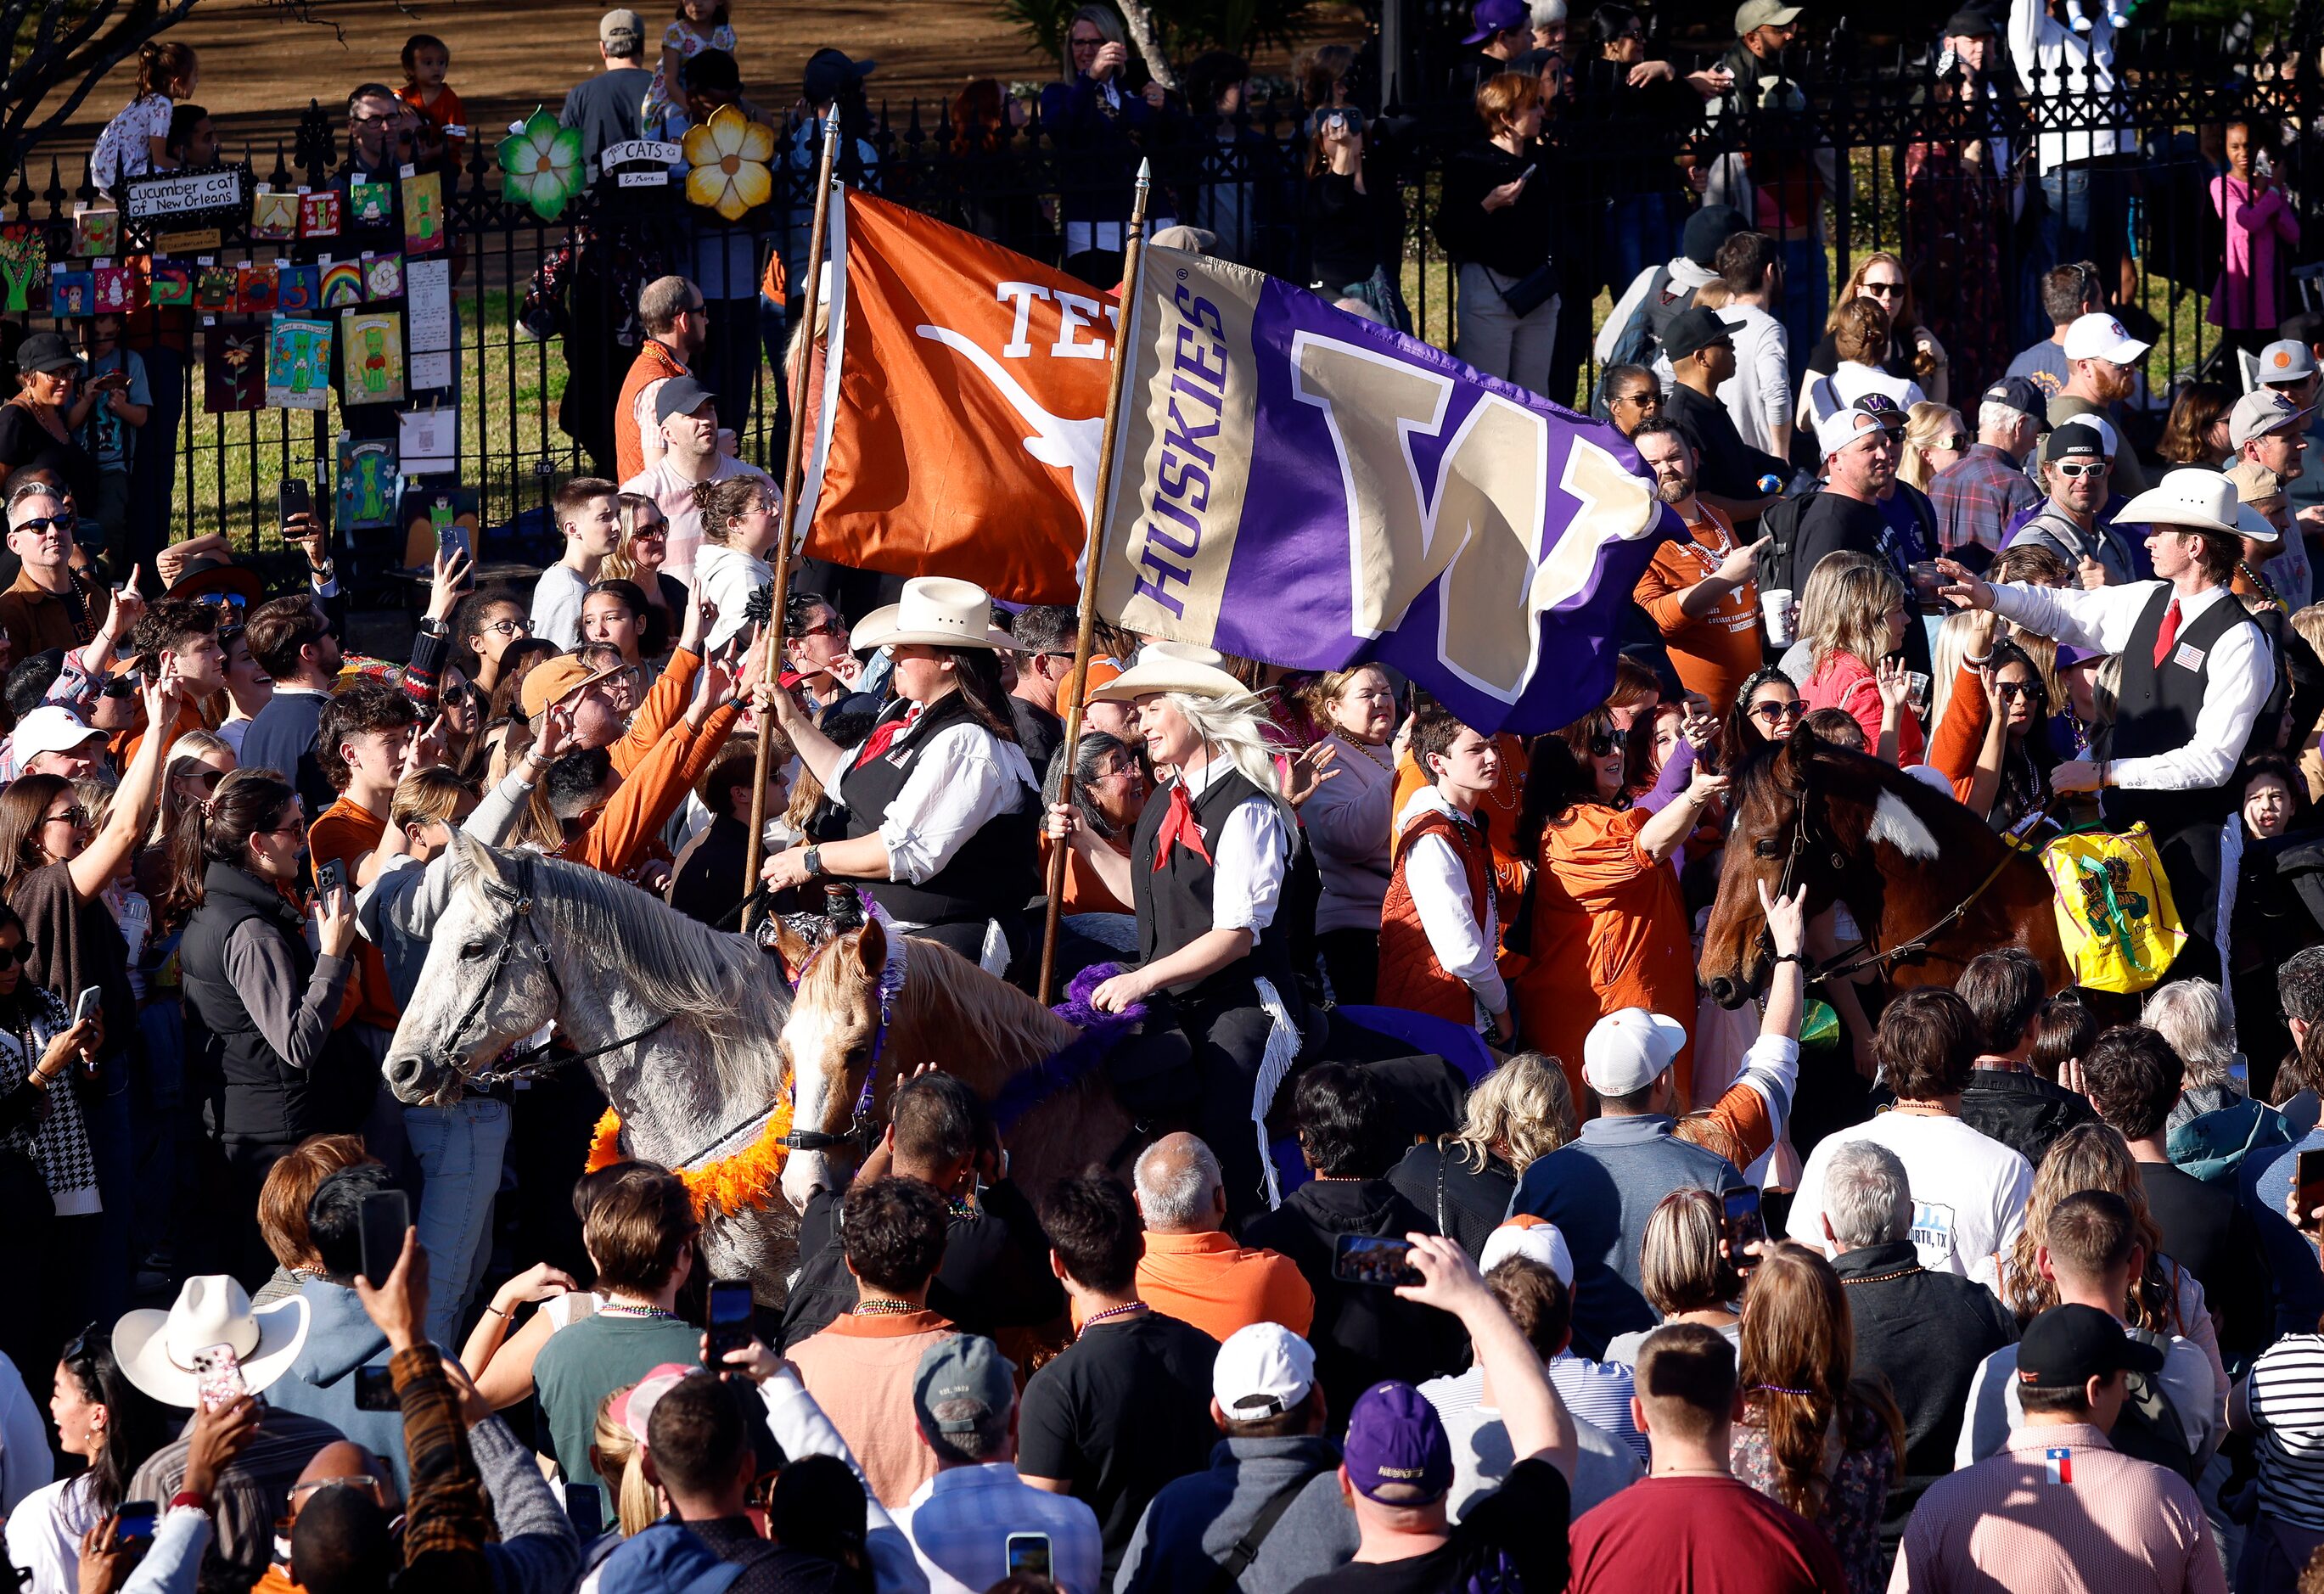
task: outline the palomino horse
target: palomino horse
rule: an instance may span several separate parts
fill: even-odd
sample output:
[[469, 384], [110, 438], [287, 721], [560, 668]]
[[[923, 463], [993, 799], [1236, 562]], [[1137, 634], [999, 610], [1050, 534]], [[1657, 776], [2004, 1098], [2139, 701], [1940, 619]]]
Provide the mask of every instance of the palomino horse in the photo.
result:
[[1787, 740], [1757, 754], [1737, 772], [1731, 790], [1732, 818], [1718, 898], [1706, 932], [1700, 971], [1705, 987], [1722, 1006], [1734, 1009], [1764, 986], [1769, 955], [1757, 882], [1776, 891], [1806, 885], [1810, 914], [1843, 902], [1867, 938], [1866, 948], [1836, 960], [1840, 972], [1870, 967], [1897, 987], [1952, 984], [1978, 953], [2013, 944], [2024, 947], [2042, 963], [2049, 990], [2063, 990], [2074, 981], [2057, 934], [2052, 887], [2035, 855], [2011, 846], [1963, 806], [1886, 762], [1821, 742], [1803, 726]]
[[[867, 1135], [887, 1122], [894, 1085], [927, 1063], [939, 1064], [994, 1106], [1010, 1147], [1012, 1179], [1030, 1193], [1128, 1147], [1134, 1126], [1091, 1055], [1083, 1055], [1084, 1030], [936, 942], [893, 934], [877, 918], [841, 934], [811, 953], [786, 933], [782, 950], [794, 965], [805, 962], [780, 1046], [792, 1076], [794, 1148], [783, 1169], [782, 1192], [800, 1208], [817, 1184], [837, 1184], [823, 1152], [861, 1126]], [[1093, 1033], [1091, 1053], [1102, 1053], [1107, 1037]]]
[[[742, 936], [718, 933], [604, 872], [528, 852], [498, 851], [455, 833], [453, 899], [436, 928], [413, 999], [402, 1016], [383, 1071], [399, 1101], [449, 1100], [512, 1045], [553, 1022], [622, 1117], [625, 1152], [674, 1169], [691, 1168], [753, 1146], [779, 1096], [777, 1038], [790, 1010], [789, 990], [776, 963]], [[717, 1276], [752, 1278], [760, 1301], [779, 1305], [797, 1259], [797, 1213], [772, 1199], [742, 1211], [706, 1214], [704, 1252]]]

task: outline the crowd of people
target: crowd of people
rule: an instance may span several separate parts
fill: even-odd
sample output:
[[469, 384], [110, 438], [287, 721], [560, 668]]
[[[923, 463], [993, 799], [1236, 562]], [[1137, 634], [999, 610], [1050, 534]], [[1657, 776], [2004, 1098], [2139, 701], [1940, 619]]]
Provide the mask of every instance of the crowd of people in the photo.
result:
[[[556, 561], [521, 584], [476, 585], [466, 554], [439, 551], [407, 657], [354, 651], [335, 541], [313, 515], [287, 511], [288, 592], [212, 539], [88, 546], [136, 502], [134, 432], [166, 421], [134, 351], [26, 336], [0, 440], [13, 585], [0, 592], [0, 1256], [27, 1292], [0, 1321], [0, 1516], [29, 1594], [771, 1592], [1336, 1594], [1342, 1590], [2324, 1590], [2324, 670], [2310, 468], [2324, 326], [2282, 291], [2299, 230], [2244, 121], [2213, 191], [2232, 238], [2212, 311], [2251, 355], [2248, 391], [2184, 382], [2153, 428], [2135, 316], [2120, 304], [2126, 174], [2112, 134], [2037, 130], [2037, 78], [2107, 92], [2118, 19], [2088, 0], [1969, 8], [1942, 24], [1943, 89], [1986, 109], [1988, 136], [1908, 152], [1906, 207], [1947, 222], [1941, 295], [1920, 259], [1873, 253], [1827, 281], [1821, 218], [1845, 171], [1692, 161], [1571, 215], [1554, 156], [1591, 117], [1777, 106], [1798, 8], [1749, 0], [1716, 68], [1649, 60], [1637, 13], [1600, 6], [1586, 46], [1560, 0], [1478, 0], [1457, 86], [1480, 122], [1429, 221], [1458, 268], [1461, 357], [1562, 397], [1597, 344], [1596, 407], [1672, 514], [1619, 618], [1607, 696], [1540, 735], [1473, 726], [1382, 664], [1305, 673], [1099, 623], [1087, 657], [1073, 606], [1001, 604], [971, 581], [799, 564], [779, 610], [764, 604], [784, 505], [733, 445], [805, 261], [712, 228], [676, 260], [580, 235], [531, 283], [528, 313], [567, 338], [567, 425], [594, 466], [555, 490]], [[719, 1183], [629, 1155], [586, 1067], [497, 1071], [406, 1101], [382, 1078], [427, 980], [511, 949], [444, 935], [479, 849], [625, 882], [789, 985], [825, 938], [870, 916], [908, 965], [1031, 991], [1051, 953], [1077, 1023], [1136, 1031], [1137, 1061], [1102, 1076], [1134, 1128], [1036, 1181], [1023, 1109], [971, 1088], [974, 1027], [901, 1061], [864, 1039], [858, 1134], [795, 1129], [797, 1265], [778, 1285], [708, 1276]], [[735, 31], [715, 0], [683, 0], [663, 31], [614, 10], [562, 115], [595, 156], [740, 99]], [[1312, 287], [1382, 321], [1402, 318], [1393, 184], [1379, 183], [1349, 51], [1316, 53]], [[1248, 68], [1205, 57], [1174, 92], [1142, 81], [1118, 14], [1077, 12], [1038, 116], [1112, 162], [1190, 105], [1234, 111]], [[2101, 989], [2036, 900], [2014, 919], [1968, 913], [2013, 855], [2102, 832], [2140, 837], [2153, 872], [2083, 880], [2058, 916], [2168, 954]], [[469, 128], [439, 40], [349, 101], [360, 158], [463, 165]], [[199, 65], [165, 48], [97, 147], [101, 184], [185, 162]], [[1035, 218], [1070, 269], [1117, 281], [1128, 189]], [[1995, 233], [2035, 206], [2044, 250], [2023, 347], [1993, 303]], [[1266, 194], [1172, 193], [1200, 248], [1259, 259]], [[1860, 844], [1932, 882], [1932, 922], [1879, 944], [1890, 907], [1837, 856]], [[819, 52], [803, 103], [841, 106], [858, 179], [878, 160], [854, 135], [867, 63]], [[1862, 794], [1854, 818], [1811, 815], [1813, 781]], [[74, 442], [104, 408], [119, 456]], [[509, 1046], [580, 1062], [558, 1029]]]

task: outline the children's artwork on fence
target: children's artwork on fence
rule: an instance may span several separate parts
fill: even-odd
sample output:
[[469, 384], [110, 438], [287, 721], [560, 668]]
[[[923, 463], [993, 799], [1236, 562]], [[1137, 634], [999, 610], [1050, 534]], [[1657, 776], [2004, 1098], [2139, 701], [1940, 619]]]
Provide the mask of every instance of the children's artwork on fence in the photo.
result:
[[119, 253], [121, 244], [120, 218], [117, 209], [103, 208], [84, 210], [75, 215], [72, 253], [78, 258], [105, 258]]
[[95, 314], [93, 272], [86, 269], [69, 269], [60, 266], [52, 273], [50, 294], [50, 314], [57, 318], [85, 318]]
[[124, 315], [132, 309], [131, 272], [124, 266], [98, 266], [94, 272], [94, 313], [101, 315]]
[[239, 275], [234, 266], [200, 266], [195, 281], [194, 305], [197, 309], [212, 312], [230, 311], [235, 304]]
[[361, 263], [353, 261], [323, 263], [320, 272], [318, 304], [324, 309], [337, 309], [362, 303], [364, 289], [364, 274]]
[[398, 481], [398, 463], [393, 443], [380, 439], [357, 440], [343, 433], [337, 440], [337, 511], [335, 523], [342, 530], [372, 530], [392, 526]]
[[375, 227], [395, 215], [395, 183], [349, 183], [346, 187], [346, 210], [353, 211], [357, 227]]
[[440, 173], [430, 170], [401, 180], [403, 211], [403, 232], [406, 253], [420, 254], [440, 251], [446, 244], [444, 206]]
[[253, 195], [249, 235], [254, 241], [288, 241], [297, 236], [299, 218], [299, 196], [290, 192], [259, 192]]
[[210, 327], [204, 333], [204, 407], [207, 413], [241, 412], [260, 409], [264, 397], [264, 340], [266, 333], [262, 323], [237, 323]]
[[328, 320], [277, 316], [272, 320], [266, 350], [265, 394], [267, 403], [276, 407], [319, 410], [326, 408], [329, 387], [333, 326]]
[[458, 430], [457, 406], [446, 406], [407, 410], [398, 414], [398, 453], [401, 467], [407, 475], [415, 475], [451, 470], [456, 466]]
[[449, 259], [437, 257], [409, 262], [406, 275], [409, 367], [408, 386], [415, 391], [447, 388], [453, 382], [452, 320]]
[[278, 272], [274, 262], [244, 263], [237, 267], [236, 309], [241, 314], [271, 315], [278, 309]]
[[401, 316], [392, 309], [383, 311], [342, 311], [343, 401], [350, 405], [401, 401], [405, 395], [405, 356]]
[[300, 235], [307, 239], [337, 236], [341, 229], [341, 198], [335, 189], [298, 195]]
[[365, 257], [364, 265], [366, 301], [374, 301], [402, 298], [404, 291], [402, 258], [399, 253]]
[[45, 239], [42, 228], [26, 225], [12, 225], [0, 228], [0, 282], [5, 282], [5, 309], [11, 312], [29, 312], [36, 308], [35, 301], [49, 275]]
[[153, 306], [189, 308], [194, 301], [194, 267], [187, 262], [157, 258], [152, 261], [149, 297]]
[[281, 313], [304, 314], [320, 308], [320, 269], [313, 264], [280, 264], [277, 270], [276, 309]]

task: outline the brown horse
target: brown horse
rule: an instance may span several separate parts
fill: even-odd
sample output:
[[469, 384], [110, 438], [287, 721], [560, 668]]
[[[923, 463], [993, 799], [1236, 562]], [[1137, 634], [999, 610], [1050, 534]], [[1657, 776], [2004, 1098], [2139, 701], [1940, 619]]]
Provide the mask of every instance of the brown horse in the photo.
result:
[[[779, 1046], [791, 1081], [794, 1133], [834, 1137], [849, 1133], [870, 1077], [867, 1123], [884, 1126], [895, 1084], [926, 1064], [940, 1065], [991, 1102], [1012, 1078], [1067, 1049], [1084, 1032], [1028, 997], [934, 942], [905, 935], [899, 962], [884, 925], [875, 919], [835, 937], [812, 953], [786, 935], [781, 950], [792, 968], [805, 963]], [[1127, 1143], [1133, 1126], [1098, 1069], [1093, 1068], [1041, 1100], [1007, 1129], [1014, 1180], [1030, 1193], [1109, 1155]], [[819, 1148], [792, 1151], [782, 1174], [784, 1193], [800, 1208], [816, 1184], [836, 1184]], [[882, 1016], [883, 977], [891, 990]]]
[[2049, 990], [2062, 990], [2074, 981], [2057, 934], [2052, 887], [2034, 853], [2015, 850], [1963, 806], [1886, 762], [1821, 742], [1803, 726], [1786, 741], [1754, 756], [1736, 775], [1730, 796], [1733, 813], [1718, 898], [1706, 932], [1700, 971], [1704, 985], [1722, 1006], [1734, 1009], [1762, 988], [1769, 968], [1757, 883], [1806, 885], [1810, 915], [1843, 902], [1867, 937], [1866, 957], [1917, 942], [1925, 944], [1876, 966], [1894, 987], [1951, 985], [1976, 954], [2008, 945], [2023, 946], [2042, 963]]

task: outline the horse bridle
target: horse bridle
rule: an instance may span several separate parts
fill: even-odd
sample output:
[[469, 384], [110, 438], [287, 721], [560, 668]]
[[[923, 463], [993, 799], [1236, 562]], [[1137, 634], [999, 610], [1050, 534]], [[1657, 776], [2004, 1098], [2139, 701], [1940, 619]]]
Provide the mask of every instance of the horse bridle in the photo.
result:
[[488, 1087], [519, 1079], [536, 1079], [641, 1042], [669, 1024], [676, 1015], [669, 1012], [639, 1031], [588, 1051], [550, 1056], [554, 1042], [505, 1054], [493, 1067], [466, 1073], [460, 1065], [466, 1050], [459, 1044], [460, 1037], [478, 1019], [519, 944], [520, 936], [531, 941], [562, 1009], [566, 993], [534, 917], [533, 858], [529, 852], [515, 853], [517, 879], [513, 887], [488, 878], [481, 883], [487, 898], [510, 906], [512, 922], [478, 991], [437, 1049], [437, 1062], [468, 1086]]
[[[1849, 978], [1869, 970], [1880, 970], [1894, 963], [1925, 951], [1934, 939], [1963, 917], [2007, 868], [2024, 844], [2016, 838], [2052, 808], [2062, 794], [2054, 794], [2005, 840], [2005, 852], [1987, 876], [1952, 908], [1918, 934], [1884, 951], [1874, 945], [1868, 934], [1857, 949], [1837, 954], [1828, 962], [1812, 964], [1802, 958], [1803, 980], [1811, 984]], [[1803, 765], [1796, 798], [1792, 841], [1775, 896], [1780, 898], [1791, 894], [1807, 845], [1811, 766]], [[1763, 919], [1757, 943], [1763, 957], [1771, 961], [1775, 955], [1771, 929]], [[1844, 864], [1836, 850], [1832, 860], [1836, 870]]]
[[[888, 938], [889, 953], [878, 985], [879, 1014], [871, 1046], [864, 1083], [855, 1103], [848, 1128], [838, 1134], [795, 1128], [784, 1138], [783, 1146], [792, 1151], [822, 1152], [851, 1147], [861, 1156], [868, 1154], [876, 1133], [872, 1119], [875, 1083], [896, 1001], [901, 990], [908, 963], [904, 938], [871, 898], [858, 893], [865, 912], [881, 920]], [[800, 969], [795, 989], [803, 988], [809, 972], [825, 951], [836, 943], [836, 935], [816, 947]]]

